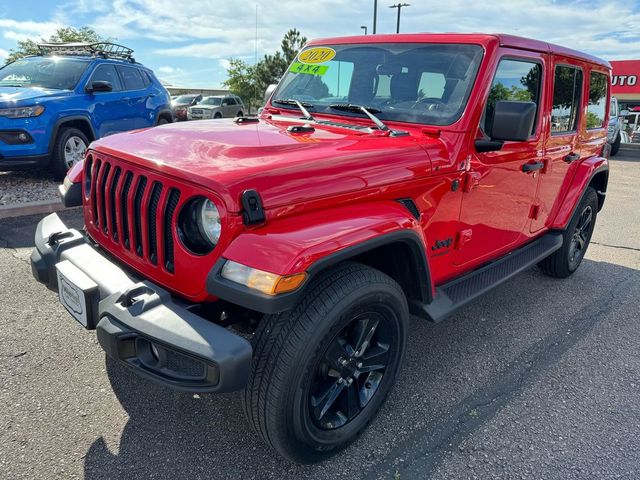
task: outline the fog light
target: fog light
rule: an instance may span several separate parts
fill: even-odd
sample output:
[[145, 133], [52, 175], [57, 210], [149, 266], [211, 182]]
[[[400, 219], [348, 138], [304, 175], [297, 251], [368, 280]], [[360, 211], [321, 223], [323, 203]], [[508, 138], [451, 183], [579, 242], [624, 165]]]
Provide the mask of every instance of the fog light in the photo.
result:
[[305, 272], [287, 276], [283, 276], [253, 268], [231, 261], [227, 261], [224, 265], [221, 274], [223, 278], [261, 292], [268, 295], [274, 295], [289, 292], [298, 288], [303, 284], [307, 277]]

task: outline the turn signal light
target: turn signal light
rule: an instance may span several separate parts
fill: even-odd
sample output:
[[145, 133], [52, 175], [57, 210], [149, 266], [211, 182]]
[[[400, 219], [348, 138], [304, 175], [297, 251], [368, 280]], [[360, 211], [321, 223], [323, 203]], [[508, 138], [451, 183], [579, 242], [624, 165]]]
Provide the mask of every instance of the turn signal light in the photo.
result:
[[303, 284], [307, 277], [306, 272], [285, 276], [283, 276], [256, 269], [228, 260], [222, 268], [221, 275], [224, 278], [247, 287], [261, 292], [268, 295], [275, 295], [290, 292], [297, 289]]

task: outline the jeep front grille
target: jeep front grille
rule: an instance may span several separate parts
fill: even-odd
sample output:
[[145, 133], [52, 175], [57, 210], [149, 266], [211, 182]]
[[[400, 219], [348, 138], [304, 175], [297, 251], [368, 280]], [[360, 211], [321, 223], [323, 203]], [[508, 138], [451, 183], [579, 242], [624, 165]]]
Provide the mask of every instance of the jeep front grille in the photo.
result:
[[174, 273], [174, 237], [173, 233], [174, 217], [181, 195], [180, 190], [174, 187], [166, 187], [160, 179], [152, 178], [110, 157], [100, 155], [87, 158], [85, 174], [90, 178], [89, 208], [93, 225], [93, 232], [99, 232], [123, 249], [131, 252], [141, 259], [170, 273]]

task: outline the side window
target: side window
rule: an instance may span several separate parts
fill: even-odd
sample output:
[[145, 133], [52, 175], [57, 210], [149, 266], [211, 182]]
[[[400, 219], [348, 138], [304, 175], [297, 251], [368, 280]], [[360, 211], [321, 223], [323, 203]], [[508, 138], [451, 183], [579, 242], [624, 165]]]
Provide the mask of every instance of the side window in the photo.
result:
[[125, 90], [140, 90], [145, 88], [143, 80], [139, 70], [134, 67], [128, 67], [118, 66], [117, 68], [121, 75], [123, 80]]
[[225, 100], [227, 100], [227, 104], [231, 106], [234, 105], [236, 105], [236, 102], [234, 98], [232, 97], [230, 97]]
[[484, 132], [490, 135], [492, 126], [493, 116], [495, 105], [498, 101], [513, 101], [534, 102], [536, 105], [536, 120], [532, 128], [531, 135], [536, 131], [538, 114], [542, 68], [540, 64], [524, 60], [506, 59], [502, 59], [499, 64], [490, 90], [486, 108], [483, 117], [483, 121], [482, 125]]
[[606, 104], [608, 81], [607, 77], [605, 74], [597, 72], [591, 72], [590, 76], [588, 109], [586, 121], [587, 129], [601, 128], [605, 126], [604, 123], [606, 111]]
[[144, 70], [140, 70], [141, 75], [143, 80], [143, 84], [145, 88], [149, 86], [152, 82], [152, 80], [149, 74], [149, 73]]
[[122, 90], [121, 82], [114, 65], [107, 64], [103, 64], [98, 66], [92, 74], [90, 82], [103, 81], [109, 82], [112, 87], [112, 91], [116, 92]]
[[581, 96], [582, 82], [582, 71], [574, 67], [560, 65], [555, 68], [554, 82], [553, 105], [551, 116], [551, 132], [555, 133], [572, 132], [577, 130]]

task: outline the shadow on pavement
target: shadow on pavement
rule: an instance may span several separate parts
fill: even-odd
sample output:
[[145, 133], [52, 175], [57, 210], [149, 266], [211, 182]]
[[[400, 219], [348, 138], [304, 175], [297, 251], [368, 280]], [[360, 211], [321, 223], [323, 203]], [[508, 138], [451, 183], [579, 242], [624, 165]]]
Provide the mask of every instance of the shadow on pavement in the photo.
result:
[[[125, 367], [107, 359], [107, 372], [118, 399], [130, 417], [121, 435], [118, 453], [111, 453], [102, 437], [95, 440], [85, 456], [85, 478], [90, 479], [115, 478], [312, 478], [318, 475], [332, 479], [353, 471], [347, 478], [392, 478], [398, 469], [395, 458], [404, 458], [399, 471], [402, 478], [428, 478], [449, 451], [455, 451], [461, 443], [493, 418], [499, 410], [554, 368], [566, 353], [587, 336], [628, 294], [630, 284], [640, 281], [640, 271], [608, 263], [585, 260], [581, 272], [569, 280], [549, 279], [534, 269], [511, 280], [511, 287], [501, 286], [448, 321], [436, 325], [412, 318], [407, 360], [395, 391], [381, 416], [373, 422], [368, 433], [343, 453], [323, 464], [307, 466], [294, 465], [280, 458], [261, 443], [245, 421], [238, 396], [234, 394], [193, 396], [168, 390], [138, 378]], [[474, 368], [494, 373], [480, 380], [465, 394], [459, 384], [469, 381], [460, 372], [470, 373]], [[397, 423], [399, 417], [409, 430], [416, 424], [413, 418], [428, 419], [408, 433]], [[448, 399], [440, 413], [433, 405], [444, 398]], [[511, 347], [513, 355], [500, 358]], [[538, 325], [541, 331], [527, 333]], [[530, 295], [518, 295], [525, 290]]]
[[[34, 236], [38, 222], [46, 215], [33, 215], [29, 216], [19, 217], [4, 219], [0, 220], [0, 248], [30, 248], [34, 246]], [[71, 228], [82, 229], [84, 224], [81, 208], [71, 208], [57, 213], [66, 225]]]

